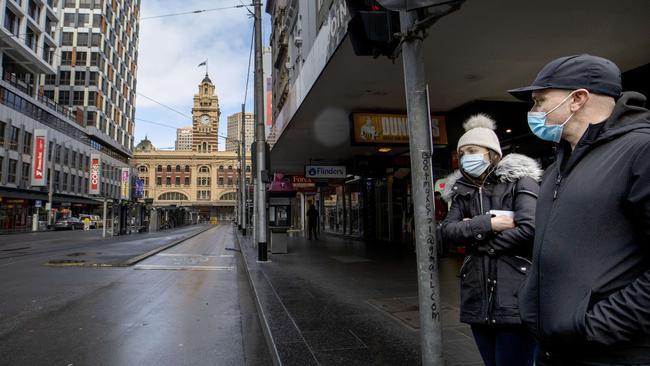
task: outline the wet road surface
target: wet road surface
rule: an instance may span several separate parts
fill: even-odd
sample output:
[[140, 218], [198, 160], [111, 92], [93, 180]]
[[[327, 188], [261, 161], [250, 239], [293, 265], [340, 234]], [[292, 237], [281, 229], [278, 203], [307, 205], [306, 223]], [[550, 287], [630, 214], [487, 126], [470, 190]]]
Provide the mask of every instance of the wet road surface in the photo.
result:
[[[145, 260], [132, 267], [122, 268], [55, 268], [43, 266], [45, 260], [57, 254], [55, 244], [48, 252], [38, 251], [20, 258], [0, 259], [0, 364], [7, 365], [271, 365], [265, 345], [239, 254], [235, 247], [231, 226], [223, 225], [207, 231], [180, 244]], [[70, 250], [71, 243], [64, 243], [61, 250]]]

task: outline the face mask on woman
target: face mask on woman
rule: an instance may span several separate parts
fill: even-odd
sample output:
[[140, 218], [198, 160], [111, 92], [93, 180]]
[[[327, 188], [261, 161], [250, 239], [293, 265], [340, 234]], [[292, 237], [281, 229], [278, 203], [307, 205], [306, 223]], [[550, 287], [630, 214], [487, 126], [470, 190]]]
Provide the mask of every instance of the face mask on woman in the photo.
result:
[[466, 173], [475, 178], [480, 176], [486, 171], [490, 164], [490, 163], [483, 158], [483, 156], [488, 153], [484, 153], [482, 154], [466, 154], [461, 157], [461, 167]]

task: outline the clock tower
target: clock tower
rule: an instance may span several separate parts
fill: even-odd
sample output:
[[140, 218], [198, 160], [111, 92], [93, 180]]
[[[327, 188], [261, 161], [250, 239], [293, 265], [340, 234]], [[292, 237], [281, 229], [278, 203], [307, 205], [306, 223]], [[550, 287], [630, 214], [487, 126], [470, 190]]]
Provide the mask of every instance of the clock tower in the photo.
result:
[[194, 94], [192, 113], [193, 124], [192, 129], [193, 133], [192, 150], [196, 152], [205, 153], [218, 152], [218, 131], [220, 115], [220, 111], [218, 98], [214, 93], [214, 86], [207, 74], [199, 86], [198, 94]]

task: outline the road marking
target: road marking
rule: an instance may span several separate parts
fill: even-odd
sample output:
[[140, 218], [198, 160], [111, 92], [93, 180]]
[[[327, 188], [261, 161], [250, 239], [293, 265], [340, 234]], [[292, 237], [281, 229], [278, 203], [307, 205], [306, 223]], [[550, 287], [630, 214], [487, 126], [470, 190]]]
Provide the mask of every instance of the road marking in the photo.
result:
[[207, 259], [214, 258], [233, 257], [233, 255], [210, 255], [190, 254], [169, 253], [160, 253], [155, 256], [172, 257], [196, 257], [209, 258]]
[[147, 270], [191, 270], [189, 271], [196, 270], [211, 271], [226, 270], [233, 270], [235, 266], [205, 266], [179, 265], [181, 266], [175, 265], [146, 265], [138, 265], [134, 266], [134, 269]]

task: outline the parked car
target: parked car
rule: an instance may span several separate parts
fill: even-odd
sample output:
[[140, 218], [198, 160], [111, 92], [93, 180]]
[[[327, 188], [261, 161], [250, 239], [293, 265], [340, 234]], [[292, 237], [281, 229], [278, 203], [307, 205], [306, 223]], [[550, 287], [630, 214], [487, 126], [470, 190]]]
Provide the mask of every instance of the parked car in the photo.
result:
[[55, 223], [54, 228], [56, 230], [63, 230], [67, 229], [72, 230], [79, 229], [83, 230], [84, 226], [84, 224], [79, 218], [75, 217], [68, 217], [59, 220]]
[[103, 226], [103, 222], [99, 216], [98, 215], [80, 214], [79, 217], [83, 224], [84, 219], [87, 218], [91, 221], [90, 226], [91, 229], [98, 228], [102, 228]]

